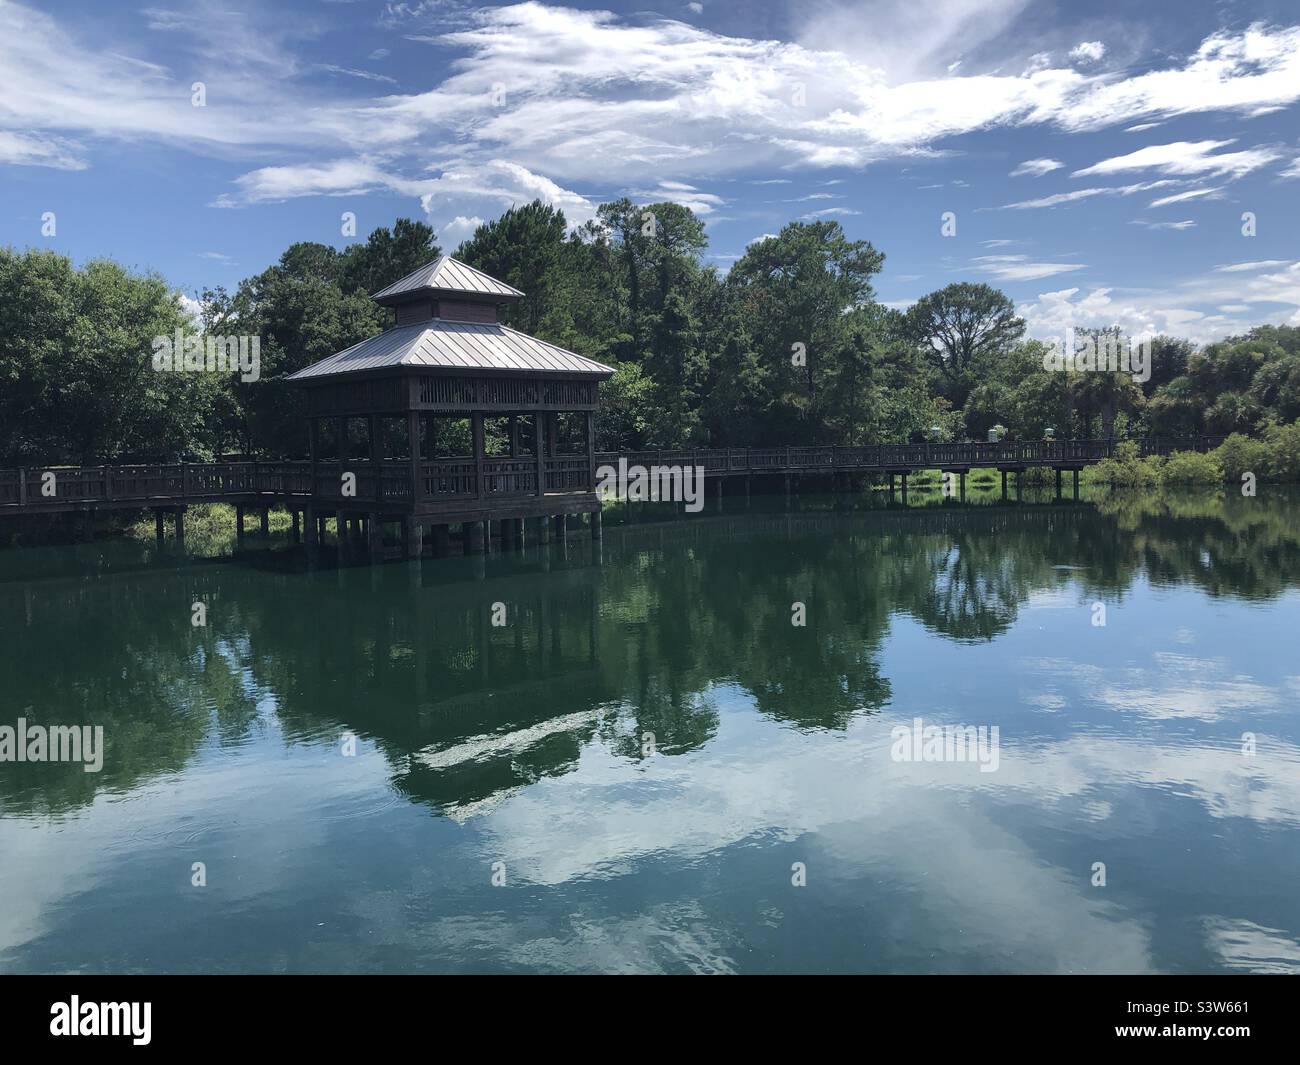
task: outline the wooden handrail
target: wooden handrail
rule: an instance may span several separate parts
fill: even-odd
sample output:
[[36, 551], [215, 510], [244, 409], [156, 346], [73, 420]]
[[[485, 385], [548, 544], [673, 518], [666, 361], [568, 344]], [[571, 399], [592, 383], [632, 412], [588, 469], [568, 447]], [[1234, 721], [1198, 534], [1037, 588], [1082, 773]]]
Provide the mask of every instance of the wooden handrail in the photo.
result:
[[[812, 445], [594, 453], [595, 466], [617, 465], [621, 458], [631, 466], [695, 465], [717, 475], [827, 469], [868, 471], [1009, 464], [1090, 463], [1113, 457], [1120, 440], [1060, 440], [816, 446]], [[28, 491], [29, 468], [0, 470], [0, 482], [18, 487], [0, 503], [0, 511], [57, 507], [60, 502], [81, 504], [100, 500], [144, 506], [195, 499], [260, 496], [308, 499], [324, 494], [318, 488], [344, 465], [335, 461], [279, 460], [268, 462], [148, 464], [124, 464], [119, 467], [45, 467], [57, 473], [59, 485], [72, 485], [69, 497], [32, 497]], [[588, 454], [525, 456], [422, 460], [413, 464], [417, 481], [449, 473], [462, 478], [470, 465], [476, 493], [485, 490], [485, 477], [507, 473], [519, 475], [510, 482], [531, 493], [548, 490], [580, 490], [578, 480], [591, 481]], [[411, 497], [407, 461], [359, 460], [346, 464], [374, 480], [374, 499]], [[1141, 455], [1162, 455], [1177, 450], [1207, 451], [1219, 445], [1221, 436], [1177, 439], [1152, 438], [1138, 442]]]

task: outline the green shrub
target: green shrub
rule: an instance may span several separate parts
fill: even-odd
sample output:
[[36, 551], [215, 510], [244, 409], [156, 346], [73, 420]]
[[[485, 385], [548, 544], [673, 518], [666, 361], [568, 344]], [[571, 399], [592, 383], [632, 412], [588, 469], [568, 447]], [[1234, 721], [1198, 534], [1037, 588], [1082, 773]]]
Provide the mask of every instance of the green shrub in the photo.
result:
[[1160, 484], [1164, 460], [1162, 456], [1140, 457], [1138, 444], [1134, 441], [1124, 441], [1117, 445], [1114, 456], [1085, 470], [1085, 480], [1091, 483], [1107, 484], [1118, 487], [1151, 487]]
[[1274, 480], [1292, 482], [1300, 481], [1300, 420], [1287, 426], [1273, 425], [1266, 430], [1264, 444], [1267, 451], [1267, 472], [1270, 479]]
[[1189, 451], [1178, 451], [1169, 456], [1160, 472], [1161, 483], [1171, 485], [1200, 484], [1220, 485], [1224, 480], [1224, 468], [1217, 454]]
[[1253, 473], [1258, 477], [1266, 476], [1270, 470], [1271, 461], [1268, 446], [1262, 441], [1251, 438], [1239, 433], [1233, 433], [1212, 453], [1222, 466], [1225, 480], [1235, 483], [1240, 482], [1243, 474], [1247, 472]]

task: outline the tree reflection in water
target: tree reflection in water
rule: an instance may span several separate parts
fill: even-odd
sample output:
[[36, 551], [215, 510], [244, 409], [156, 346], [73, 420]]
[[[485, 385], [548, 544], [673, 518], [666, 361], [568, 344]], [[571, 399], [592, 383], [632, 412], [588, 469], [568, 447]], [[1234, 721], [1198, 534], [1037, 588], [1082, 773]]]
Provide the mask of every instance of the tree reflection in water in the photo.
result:
[[[595, 738], [621, 758], [638, 761], [649, 732], [658, 756], [678, 757], [707, 746], [718, 728], [721, 698], [738, 690], [763, 714], [798, 730], [836, 730], [890, 702], [890, 680], [881, 671], [881, 649], [896, 616], [911, 617], [944, 640], [998, 640], [1032, 594], [1070, 584], [1083, 599], [1121, 599], [1135, 580], [1193, 584], [1209, 595], [1268, 600], [1295, 586], [1300, 575], [1300, 497], [1275, 491], [1251, 500], [1216, 494], [1107, 497], [1099, 503], [702, 518], [651, 525], [607, 527], [604, 547], [581, 542], [491, 559], [481, 575], [470, 558], [316, 573], [268, 572], [237, 564], [181, 567], [73, 579], [0, 582], [0, 624], [7, 646], [0, 667], [6, 722], [104, 725], [107, 757], [99, 775], [68, 765], [0, 765], [0, 802], [4, 813], [57, 816], [185, 768], [206, 745], [238, 747], [276, 728], [287, 745], [335, 746], [348, 731], [382, 750], [399, 793], [453, 815], [570, 770]], [[207, 603], [207, 627], [191, 626], [191, 603]], [[807, 625], [791, 625], [792, 603], [806, 603]], [[491, 625], [493, 603], [506, 604], [507, 625]]]

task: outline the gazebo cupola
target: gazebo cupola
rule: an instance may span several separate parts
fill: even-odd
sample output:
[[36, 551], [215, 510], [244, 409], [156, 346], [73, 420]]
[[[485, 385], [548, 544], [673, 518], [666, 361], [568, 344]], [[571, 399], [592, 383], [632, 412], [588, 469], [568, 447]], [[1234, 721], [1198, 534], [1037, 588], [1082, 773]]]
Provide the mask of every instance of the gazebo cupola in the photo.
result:
[[375, 302], [394, 308], [397, 326], [426, 322], [435, 318], [483, 323], [498, 323], [498, 307], [502, 304], [515, 302], [524, 296], [522, 292], [452, 258], [445, 256], [409, 274], [373, 296]]
[[377, 302], [395, 309], [395, 327], [294, 373], [288, 379], [306, 390], [314, 499], [324, 508], [413, 519], [415, 527], [596, 512], [594, 419], [599, 383], [612, 375], [613, 368], [508, 327], [498, 320], [498, 307], [522, 299], [522, 292], [448, 256], [418, 269], [373, 296]]

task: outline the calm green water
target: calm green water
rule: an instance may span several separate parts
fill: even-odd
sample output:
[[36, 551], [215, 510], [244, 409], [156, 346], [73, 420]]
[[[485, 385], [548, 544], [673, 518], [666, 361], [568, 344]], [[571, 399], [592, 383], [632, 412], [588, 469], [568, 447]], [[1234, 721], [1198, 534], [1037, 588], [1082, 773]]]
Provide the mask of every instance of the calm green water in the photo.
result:
[[[100, 560], [73, 577], [21, 580], [37, 552], [5, 552], [0, 590], [0, 723], [103, 724], [106, 754], [98, 775], [72, 765], [0, 764], [0, 971], [808, 971], [995, 972], [1300, 971], [1300, 591], [1300, 497], [1269, 490], [1256, 500], [1192, 496], [1080, 506], [932, 508], [919, 512], [731, 514], [607, 529], [605, 539], [509, 556], [302, 573], [239, 562], [115, 572]], [[891, 729], [913, 721], [999, 727], [999, 766], [894, 760]], [[191, 625], [193, 602], [207, 604], [207, 627]], [[806, 626], [792, 626], [792, 603], [805, 604]]]

